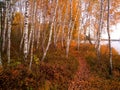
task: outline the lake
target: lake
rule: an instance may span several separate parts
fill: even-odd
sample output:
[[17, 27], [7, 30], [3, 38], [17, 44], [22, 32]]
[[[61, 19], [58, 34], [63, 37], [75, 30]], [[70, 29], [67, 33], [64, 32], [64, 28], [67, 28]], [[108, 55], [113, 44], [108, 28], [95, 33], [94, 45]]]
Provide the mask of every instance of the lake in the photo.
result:
[[[116, 49], [120, 55], [120, 41], [112, 41], [111, 46], [112, 44], [112, 47]], [[108, 41], [101, 41], [101, 43], [102, 45], [107, 44], [108, 44]]]

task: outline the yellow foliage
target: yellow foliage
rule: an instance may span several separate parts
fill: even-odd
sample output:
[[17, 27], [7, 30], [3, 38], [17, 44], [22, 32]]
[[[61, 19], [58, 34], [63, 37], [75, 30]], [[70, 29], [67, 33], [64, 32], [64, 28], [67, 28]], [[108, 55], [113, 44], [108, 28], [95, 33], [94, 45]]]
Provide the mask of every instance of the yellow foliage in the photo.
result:
[[[102, 55], [107, 54], [109, 53], [109, 49], [107, 45], [102, 45], [101, 48], [101, 53]], [[114, 49], [116, 48], [112, 48], [112, 54], [114, 55], [118, 55], [118, 52]]]
[[23, 23], [23, 17], [21, 13], [17, 12], [16, 12], [14, 17], [13, 20], [13, 25], [20, 24], [22, 21]]

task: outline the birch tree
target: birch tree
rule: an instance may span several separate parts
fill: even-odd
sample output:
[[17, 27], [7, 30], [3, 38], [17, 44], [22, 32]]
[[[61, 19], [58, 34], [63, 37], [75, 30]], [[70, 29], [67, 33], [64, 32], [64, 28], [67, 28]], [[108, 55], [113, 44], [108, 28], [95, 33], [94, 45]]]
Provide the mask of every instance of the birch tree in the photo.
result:
[[82, 0], [80, 0], [79, 3], [78, 7], [79, 5], [78, 9], [79, 7], [80, 12], [79, 10], [80, 13], [79, 22], [78, 35], [78, 39], [77, 37], [78, 41], [77, 43], [78, 47], [77, 45], [79, 51], [80, 47], [80, 37], [82, 26]]
[[2, 33], [3, 34], [4, 25], [3, 20], [4, 22], [4, 16], [5, 12], [4, 14], [5, 8], [5, 1], [1, 0], [3, 1], [0, 1], [0, 65], [2, 68], [2, 47], [3, 37]]
[[65, 4], [67, 4], [64, 17], [62, 29], [62, 34], [61, 32], [62, 36], [61, 40], [63, 41], [61, 41], [62, 47], [64, 47], [64, 43], [65, 35], [65, 31], [64, 30], [66, 25], [68, 12], [68, 3]]
[[50, 45], [52, 37], [53, 29], [55, 18], [58, 6], [58, 1], [60, 0], [57, 0], [56, 3], [56, 5], [54, 15], [52, 21], [52, 23], [50, 29], [48, 41], [47, 46], [43, 54], [43, 56], [41, 60], [42, 61], [43, 61], [46, 55]]
[[110, 67], [110, 74], [112, 74], [113, 65], [112, 64], [112, 53], [111, 40], [110, 31], [109, 27], [110, 23], [110, 0], [106, 0], [108, 1], [108, 7], [107, 20], [107, 29], [108, 37], [109, 49], [109, 55]]
[[8, 9], [9, 7], [8, 14], [8, 26], [7, 39], [8, 44], [7, 49], [7, 54], [8, 60], [8, 64], [10, 64], [10, 53], [11, 39], [11, 28], [12, 24], [11, 26], [12, 20], [12, 5], [11, 7], [12, 3], [12, 0], [10, 0], [8, 3]]
[[2, 30], [2, 21], [1, 23], [2, 19], [2, 8], [0, 3], [0, 42], [1, 40], [2, 36], [1, 38], [2, 34], [1, 36]]
[[39, 47], [40, 40], [39, 42], [40, 38], [40, 36], [41, 32], [40, 34], [41, 30], [41, 23], [40, 25], [41, 21], [41, 17], [42, 15], [41, 14], [43, 13], [40, 13], [39, 20], [39, 25], [37, 37], [37, 50]]
[[27, 0], [25, 3], [25, 14], [24, 27], [24, 59], [27, 60], [28, 52], [28, 32], [29, 18], [29, 0]]
[[8, 5], [9, 1], [5, 1], [5, 4], [6, 10], [4, 23], [4, 28], [2, 36], [3, 41], [2, 44], [2, 50], [3, 52], [5, 48], [6, 36], [7, 23], [7, 19], [9, 18], [8, 15], [8, 9], [9, 9]]
[[35, 15], [36, 11], [36, 0], [33, 0], [33, 12], [32, 19], [33, 17], [32, 22], [33, 20], [31, 27], [31, 32], [32, 30], [31, 34], [32, 32], [31, 40], [32, 38], [31, 49], [31, 55], [30, 60], [29, 69], [31, 69], [31, 67], [33, 59], [33, 54], [34, 42], [34, 38], [35, 26], [34, 28], [35, 24], [35, 19], [36, 13]]
[[[62, 16], [62, 10], [64, 6], [64, 3], [62, 7], [59, 6], [58, 14], [58, 18], [56, 17], [54, 24], [54, 37], [53, 35], [54, 39], [54, 45], [56, 49], [58, 38], [61, 32], [60, 31], [60, 27]], [[58, 24], [57, 25], [57, 23], [58, 23]]]
[[1, 55], [2, 47], [2, 34], [1, 36], [2, 30], [2, 7], [0, 3], [0, 66], [2, 66], [2, 59]]
[[72, 0], [69, 0], [70, 4], [70, 19], [68, 29], [67, 36], [67, 40], [66, 45], [67, 43], [66, 48], [66, 56], [67, 58], [69, 53], [69, 49], [70, 41], [69, 43], [70, 37], [70, 32], [72, 24]]
[[100, 3], [100, 15], [99, 22], [99, 26], [97, 34], [97, 52], [98, 60], [100, 60], [100, 48], [101, 36], [102, 26], [103, 20], [102, 22], [103, 18], [103, 0], [101, 0]]

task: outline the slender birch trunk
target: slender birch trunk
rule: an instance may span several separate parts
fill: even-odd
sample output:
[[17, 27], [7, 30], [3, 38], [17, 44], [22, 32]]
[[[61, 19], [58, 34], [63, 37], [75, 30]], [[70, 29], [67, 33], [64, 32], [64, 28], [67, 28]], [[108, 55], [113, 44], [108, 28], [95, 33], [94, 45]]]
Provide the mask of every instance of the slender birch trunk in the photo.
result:
[[8, 8], [9, 6], [8, 15], [8, 32], [7, 33], [8, 39], [7, 43], [8, 41], [7, 51], [8, 63], [9, 65], [10, 63], [10, 52], [11, 40], [11, 27], [12, 15], [12, 8], [11, 7], [12, 1], [9, 1], [8, 5], [9, 3]]
[[34, 43], [34, 39], [35, 37], [34, 36], [35, 32], [34, 34], [35, 30], [35, 19], [36, 13], [35, 15], [36, 11], [36, 0], [34, 0], [33, 3], [34, 4], [33, 7], [33, 21], [31, 30], [32, 32], [32, 38], [31, 51], [31, 55], [30, 60], [29, 69], [31, 69], [33, 59], [33, 55]]
[[2, 47], [2, 36], [1, 38], [2, 34], [1, 36], [2, 30], [2, 8], [0, 8], [0, 66], [2, 66], [2, 59], [1, 55]]
[[102, 29], [102, 25], [103, 21], [102, 23], [103, 17], [103, 0], [101, 0], [100, 5], [100, 18], [99, 25], [99, 29], [97, 33], [98, 38], [96, 39], [98, 39], [97, 44], [97, 52], [98, 60], [100, 60], [100, 48], [101, 36]]
[[66, 50], [66, 57], [68, 58], [69, 51], [70, 41], [70, 30], [72, 26], [72, 0], [69, 0], [70, 4], [70, 20], [68, 29], [68, 33], [67, 36], [68, 34], [67, 38], [67, 42], [66, 45], [67, 43], [66, 47], [67, 45]]
[[35, 17], [34, 18], [35, 14], [35, 2], [33, 0], [33, 6], [30, 8], [32, 8], [31, 12], [32, 10], [32, 14], [31, 17], [32, 15], [31, 20], [31, 29], [29, 34], [28, 43], [28, 55], [29, 53], [31, 44], [33, 31], [34, 30], [34, 26], [35, 24], [34, 23], [35, 19], [34, 21]]
[[55, 21], [59, 23], [58, 24], [54, 23], [57, 24], [53, 26], [55, 27], [54, 30], [55, 31], [54, 38], [54, 46], [56, 47], [57, 46], [57, 42], [60, 34], [61, 33], [60, 30], [60, 25], [62, 16], [62, 12], [61, 9], [62, 11], [64, 4], [61, 8], [60, 10], [59, 8], [58, 15], [59, 13], [58, 20]]
[[[61, 8], [61, 10], [59, 7], [59, 13], [58, 11], [59, 15], [58, 22], [59, 22], [58, 27], [58, 32], [56, 38], [56, 44], [58, 40], [61, 33], [61, 29], [62, 17], [62, 11], [65, 5], [64, 3]], [[62, 36], [63, 37], [65, 36], [63, 35], [64, 33], [64, 30]]]
[[39, 47], [40, 40], [39, 42], [40, 38], [40, 33], [41, 35], [40, 31], [41, 33], [41, 27], [40, 23], [41, 19], [41, 14], [39, 17], [39, 25], [37, 37], [37, 50]]
[[[78, 50], [80, 50], [80, 32], [82, 25], [82, 17], [79, 17], [79, 22], [78, 35], [78, 39], [77, 37], [78, 41], [77, 46]], [[80, 11], [80, 16], [82, 16], [82, 14], [81, 9], [82, 11], [81, 7], [82, 9], [82, 4], [81, 0], [80, 0], [79, 5], [79, 11], [80, 9], [79, 13]]]
[[28, 31], [29, 19], [28, 21], [29, 17], [29, 0], [27, 0], [25, 3], [25, 15], [24, 28], [24, 56], [25, 62], [27, 60], [28, 52]]
[[108, 0], [108, 8], [107, 21], [107, 28], [108, 38], [109, 42], [108, 40], [109, 46], [109, 55], [110, 67], [110, 72], [109, 72], [111, 76], [112, 74], [113, 67], [112, 62], [112, 53], [111, 40], [110, 32], [109, 28], [110, 22], [110, 0]]
[[[23, 26], [22, 17], [20, 20], [20, 29], [22, 37], [21, 36], [20, 47], [20, 51], [21, 51], [23, 46], [24, 40], [24, 33]], [[22, 2], [21, 0], [19, 4], [20, 12], [22, 12]]]
[[50, 45], [52, 37], [52, 35], [53, 29], [52, 31], [54, 24], [54, 22], [57, 10], [58, 5], [58, 1], [60, 0], [55, 1], [57, 2], [56, 5], [54, 14], [51, 26], [49, 36], [48, 42], [47, 46], [45, 50], [42, 58], [41, 61], [43, 61], [46, 55]]
[[[72, 38], [72, 35], [73, 33], [76, 20], [77, 20], [78, 12], [79, 9], [77, 9], [77, 10], [74, 22], [73, 23], [70, 34], [70, 36], [69, 40], [70, 38], [69, 42], [71, 42]], [[70, 46], [70, 45], [69, 44], [69, 46]]]
[[29, 69], [31, 69], [33, 59], [33, 55], [34, 43], [34, 29], [32, 35], [32, 40], [31, 49], [31, 53], [30, 60]]
[[[72, 35], [74, 30], [75, 23], [77, 19], [78, 13], [78, 8], [77, 10], [75, 18], [75, 22], [74, 20], [73, 25], [70, 26], [72, 26], [71, 29], [69, 37], [69, 40], [66, 42], [68, 42], [67, 51], [67, 55], [69, 52], [70, 44], [72, 39]], [[67, 56], [68, 58], [68, 55]]]
[[64, 43], [65, 35], [64, 36], [65, 32], [64, 31], [66, 23], [66, 20], [68, 12], [68, 5], [67, 3], [66, 10], [64, 18], [64, 22], [62, 23], [64, 23], [62, 29], [62, 42], [61, 40], [62, 47], [64, 47]]
[[6, 36], [7, 23], [7, 19], [9, 18], [8, 15], [8, 7], [9, 9], [8, 4], [10, 2], [6, 1], [5, 0], [6, 5], [6, 9], [5, 18], [4, 22], [5, 20], [4, 24], [4, 28], [2, 36], [3, 41], [2, 44], [2, 52], [4, 52], [5, 48]]
[[20, 43], [20, 50], [21, 52], [22, 48], [24, 40], [24, 30], [22, 36]]
[[54, 29], [53, 31], [54, 31], [53, 35], [54, 33], [53, 38], [54, 36], [54, 46], [56, 49], [56, 38], [57, 34], [56, 36], [57, 32], [57, 26], [56, 21], [57, 23], [56, 17], [54, 21], [54, 27], [53, 25]]
[[2, 30], [2, 8], [0, 8], [0, 41], [1, 43], [1, 39], [2, 37], [1, 38], [2, 34], [1, 36]]

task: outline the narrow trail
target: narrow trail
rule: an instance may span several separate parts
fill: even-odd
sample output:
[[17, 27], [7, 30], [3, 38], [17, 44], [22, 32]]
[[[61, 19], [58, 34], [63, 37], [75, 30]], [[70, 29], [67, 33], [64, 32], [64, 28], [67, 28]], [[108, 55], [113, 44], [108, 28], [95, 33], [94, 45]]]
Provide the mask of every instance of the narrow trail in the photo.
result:
[[88, 90], [89, 82], [88, 80], [91, 75], [90, 72], [89, 67], [87, 63], [82, 57], [77, 55], [78, 56], [75, 55], [77, 58], [79, 62], [78, 71], [77, 71], [75, 76], [73, 80], [71, 81], [69, 86], [68, 89], [69, 90]]

